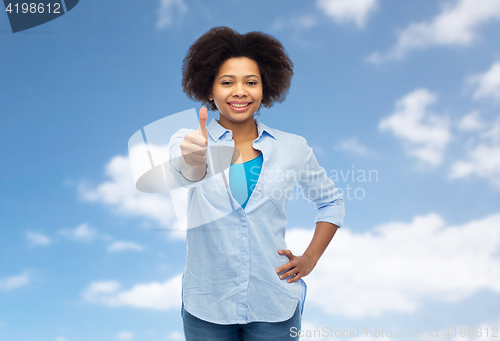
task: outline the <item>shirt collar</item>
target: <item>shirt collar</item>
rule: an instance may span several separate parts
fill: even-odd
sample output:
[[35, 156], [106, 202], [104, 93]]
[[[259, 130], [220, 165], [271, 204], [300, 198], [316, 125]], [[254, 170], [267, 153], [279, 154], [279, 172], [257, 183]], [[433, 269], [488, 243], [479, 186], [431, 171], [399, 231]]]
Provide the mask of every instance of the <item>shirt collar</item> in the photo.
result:
[[[224, 134], [231, 130], [225, 128], [213, 117], [211, 121], [207, 127], [207, 131], [215, 142], [221, 138]], [[274, 130], [264, 124], [254, 117], [254, 120], [257, 126], [258, 132], [258, 140], [265, 131], [268, 134], [273, 138], [276, 139]]]

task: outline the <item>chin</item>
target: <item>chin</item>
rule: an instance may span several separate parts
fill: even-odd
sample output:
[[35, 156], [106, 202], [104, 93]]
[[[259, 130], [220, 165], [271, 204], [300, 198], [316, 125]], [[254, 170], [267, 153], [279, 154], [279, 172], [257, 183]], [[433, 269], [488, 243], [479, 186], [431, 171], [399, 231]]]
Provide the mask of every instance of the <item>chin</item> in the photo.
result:
[[239, 121], [248, 119], [250, 117], [254, 116], [254, 115], [256, 111], [250, 111], [246, 113], [242, 113], [224, 112], [222, 113], [225, 117]]

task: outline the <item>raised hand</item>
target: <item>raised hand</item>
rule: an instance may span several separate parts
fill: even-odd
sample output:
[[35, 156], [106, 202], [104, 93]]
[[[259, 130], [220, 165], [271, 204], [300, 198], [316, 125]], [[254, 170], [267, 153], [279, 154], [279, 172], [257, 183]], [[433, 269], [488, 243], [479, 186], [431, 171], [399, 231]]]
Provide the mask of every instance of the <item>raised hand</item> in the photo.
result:
[[199, 125], [198, 129], [185, 135], [184, 139], [181, 143], [180, 146], [182, 153], [181, 171], [186, 178], [193, 181], [197, 181], [202, 179], [205, 173], [207, 156], [206, 158], [207, 140], [207, 130], [206, 125], [208, 113], [207, 115], [207, 107], [201, 107], [199, 115]]

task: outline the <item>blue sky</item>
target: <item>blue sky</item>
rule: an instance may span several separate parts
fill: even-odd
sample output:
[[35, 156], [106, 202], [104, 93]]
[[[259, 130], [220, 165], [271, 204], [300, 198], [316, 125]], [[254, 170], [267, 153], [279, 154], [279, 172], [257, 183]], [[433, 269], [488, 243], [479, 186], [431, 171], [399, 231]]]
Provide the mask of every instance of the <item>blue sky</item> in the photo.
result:
[[[412, 1], [380, 0], [255, 1], [251, 2], [220, 1], [156, 0], [144, 2], [87, 0], [56, 20], [12, 35], [6, 14], [0, 15], [0, 116], [1, 120], [0, 265], [0, 340], [14, 341], [149, 340], [183, 340], [180, 312], [180, 277], [185, 263], [185, 241], [181, 233], [151, 230], [168, 227], [172, 220], [168, 195], [144, 194], [134, 189], [128, 158], [127, 140], [141, 127], [169, 115], [201, 105], [186, 98], [181, 87], [181, 63], [190, 45], [213, 26], [228, 26], [242, 33], [259, 30], [273, 35], [282, 42], [295, 65], [291, 89], [285, 102], [264, 110], [258, 118], [268, 126], [304, 136], [321, 164], [346, 196], [345, 227], [339, 230], [313, 272], [304, 279], [308, 286], [302, 330], [365, 328], [376, 330], [424, 330], [423, 340], [429, 329], [440, 329], [439, 339], [446, 339], [445, 328], [472, 327], [486, 329], [500, 326], [500, 174], [500, 2], [494, 0]], [[287, 246], [295, 253], [302, 253], [312, 237], [315, 210], [305, 199], [292, 197], [288, 204]], [[364, 181], [357, 176], [372, 170], [372, 178]], [[218, 115], [209, 111], [209, 121]]]

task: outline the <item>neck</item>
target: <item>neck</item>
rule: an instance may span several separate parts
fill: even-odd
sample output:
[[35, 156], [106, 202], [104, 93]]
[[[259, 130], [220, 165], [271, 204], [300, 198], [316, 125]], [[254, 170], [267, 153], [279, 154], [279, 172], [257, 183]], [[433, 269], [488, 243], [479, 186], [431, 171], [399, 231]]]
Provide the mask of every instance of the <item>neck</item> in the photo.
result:
[[218, 121], [220, 125], [227, 129], [231, 130], [233, 134], [233, 139], [235, 142], [251, 140], [255, 140], [258, 136], [258, 131], [257, 126], [254, 120], [254, 116], [253, 115], [246, 120], [241, 122], [230, 121], [224, 116], [220, 115]]

